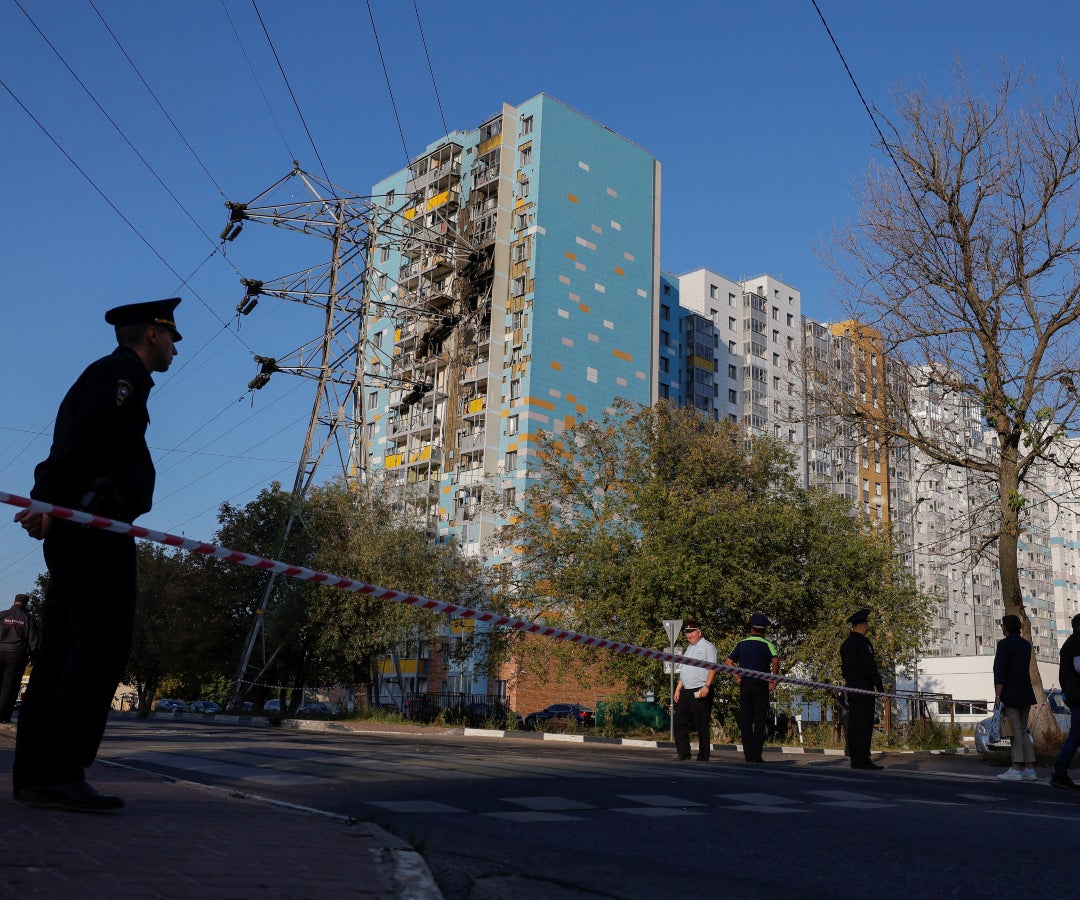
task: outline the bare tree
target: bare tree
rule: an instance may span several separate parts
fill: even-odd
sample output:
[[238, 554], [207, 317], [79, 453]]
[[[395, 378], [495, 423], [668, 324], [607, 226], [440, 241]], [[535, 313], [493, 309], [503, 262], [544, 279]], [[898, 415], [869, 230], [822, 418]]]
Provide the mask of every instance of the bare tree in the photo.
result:
[[[992, 515], [978, 518], [974, 551], [996, 551], [1005, 610], [1022, 618], [1025, 636], [1032, 636], [1020, 586], [1018, 543], [1028, 521], [1031, 482], [1039, 465], [1074, 466], [1064, 435], [1078, 427], [1080, 361], [1080, 83], [1059, 70], [1052, 94], [1040, 94], [1034, 77], [1022, 68], [972, 82], [958, 63], [951, 97], [933, 97], [923, 89], [895, 93], [896, 114], [883, 118], [882, 158], [870, 168], [858, 191], [859, 222], [843, 231], [821, 256], [839, 277], [842, 300], [854, 321], [880, 333], [883, 354], [901, 363], [914, 379], [902, 390], [886, 383], [885, 404], [871, 413], [857, 391], [835, 397], [848, 421], [871, 421], [884, 440], [908, 442], [936, 464], [962, 468], [989, 485]], [[964, 418], [990, 433], [989, 445], [959, 438]], [[955, 411], [951, 416], [930, 416], [925, 401], [928, 390]], [[1037, 691], [1043, 686], [1033, 657], [1032, 674]]]

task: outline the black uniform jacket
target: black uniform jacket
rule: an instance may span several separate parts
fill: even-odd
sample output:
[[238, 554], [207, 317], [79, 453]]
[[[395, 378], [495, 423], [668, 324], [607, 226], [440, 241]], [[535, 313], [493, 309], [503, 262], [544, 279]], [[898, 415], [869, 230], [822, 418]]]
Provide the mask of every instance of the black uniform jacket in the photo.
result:
[[36, 467], [32, 498], [126, 521], [151, 510], [155, 471], [144, 436], [148, 423], [147, 401], [153, 381], [139, 356], [130, 348], [119, 346], [111, 354], [93, 363], [82, 373], [61, 402], [57, 416], [49, 456]]
[[865, 635], [852, 631], [842, 644], [840, 649], [842, 672], [846, 686], [884, 692], [883, 683], [875, 661], [872, 643]]

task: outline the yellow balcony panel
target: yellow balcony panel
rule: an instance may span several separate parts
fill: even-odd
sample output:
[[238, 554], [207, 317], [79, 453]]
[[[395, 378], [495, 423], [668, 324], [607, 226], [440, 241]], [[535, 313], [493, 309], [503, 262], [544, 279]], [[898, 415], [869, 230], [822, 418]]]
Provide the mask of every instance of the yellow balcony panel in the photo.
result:
[[501, 133], [483, 142], [478, 146], [477, 156], [481, 156], [502, 143], [502, 135]]
[[484, 398], [476, 398], [469, 402], [467, 408], [467, 412], [471, 414], [481, 412], [484, 408]]
[[384, 463], [386, 468], [391, 468], [401, 466], [403, 461], [403, 457], [402, 454], [390, 454], [385, 457]]

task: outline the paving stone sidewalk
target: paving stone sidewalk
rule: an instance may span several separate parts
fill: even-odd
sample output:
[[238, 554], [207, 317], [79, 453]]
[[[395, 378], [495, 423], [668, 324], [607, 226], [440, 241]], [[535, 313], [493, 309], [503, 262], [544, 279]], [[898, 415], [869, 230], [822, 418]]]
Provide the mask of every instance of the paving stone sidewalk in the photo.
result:
[[14, 728], [0, 725], [0, 843], [4, 848], [0, 897], [115, 898], [308, 898], [347, 897], [437, 900], [442, 897], [423, 860], [409, 845], [378, 827], [253, 800], [127, 768], [98, 763], [88, 772], [88, 781], [101, 792], [122, 795], [127, 806], [120, 811], [94, 814], [26, 807], [12, 799], [11, 768], [14, 746]]

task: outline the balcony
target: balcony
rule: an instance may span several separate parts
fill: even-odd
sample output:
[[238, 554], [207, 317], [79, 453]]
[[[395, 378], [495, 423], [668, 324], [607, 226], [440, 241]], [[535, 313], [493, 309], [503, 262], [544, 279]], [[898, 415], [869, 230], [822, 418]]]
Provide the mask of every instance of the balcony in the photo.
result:
[[464, 453], [474, 451], [483, 450], [486, 446], [486, 431], [482, 429], [477, 431], [466, 433], [458, 437], [457, 447], [460, 452]]
[[462, 376], [462, 380], [466, 382], [486, 382], [489, 376], [490, 370], [490, 363], [488, 359], [484, 359], [466, 367]]

